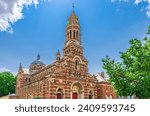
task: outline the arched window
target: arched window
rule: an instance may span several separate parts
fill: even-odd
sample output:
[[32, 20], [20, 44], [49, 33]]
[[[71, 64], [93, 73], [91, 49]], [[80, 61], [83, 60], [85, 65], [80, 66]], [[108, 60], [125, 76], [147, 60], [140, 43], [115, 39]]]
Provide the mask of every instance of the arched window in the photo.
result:
[[79, 61], [77, 59], [75, 62], [75, 69], [79, 69]]
[[89, 93], [89, 99], [93, 99], [93, 94], [91, 90]]
[[76, 76], [78, 77], [79, 76], [77, 72]]
[[74, 72], [74, 77], [76, 77], [76, 72]]
[[73, 37], [75, 40], [75, 29], [73, 33]]
[[72, 37], [72, 31], [70, 29], [70, 40]]
[[70, 66], [70, 59], [68, 62], [68, 66]]
[[110, 99], [113, 99], [113, 97], [114, 96], [110, 95]]
[[110, 98], [106, 95], [105, 94], [105, 99], [109, 99]]
[[81, 73], [80, 72], [78, 76], [80, 76], [77, 78], [81, 78]]
[[76, 37], [78, 40], [78, 30], [76, 33]]
[[69, 33], [67, 33], [67, 38], [69, 38]]
[[28, 82], [28, 78], [26, 78], [26, 82]]
[[57, 91], [57, 96], [56, 94], [57, 99], [63, 99], [63, 91], [60, 87]]
[[71, 76], [71, 70], [69, 70], [69, 76]]

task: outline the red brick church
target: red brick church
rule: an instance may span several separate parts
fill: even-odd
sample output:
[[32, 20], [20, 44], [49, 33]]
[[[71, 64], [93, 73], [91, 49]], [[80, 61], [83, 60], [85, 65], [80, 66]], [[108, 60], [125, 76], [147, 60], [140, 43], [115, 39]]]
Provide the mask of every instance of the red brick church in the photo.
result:
[[112, 86], [105, 78], [105, 77], [104, 73], [101, 73], [96, 76], [95, 75], [91, 75], [88, 71], [88, 62], [86, 58], [84, 57], [83, 53], [83, 49], [81, 39], [81, 33], [79, 20], [74, 11], [73, 11], [71, 15], [68, 19], [67, 25], [66, 28], [66, 35], [65, 44], [63, 50], [63, 54], [62, 58], [59, 50], [56, 54], [56, 60], [55, 62], [51, 64], [46, 66], [41, 60], [39, 55], [38, 54], [37, 59], [30, 64], [29, 70], [25, 69], [24, 70], [21, 64], [17, 75], [16, 94], [20, 99], [32, 99], [36, 98], [49, 99], [95, 99], [116, 98], [116, 95], [114, 90]]

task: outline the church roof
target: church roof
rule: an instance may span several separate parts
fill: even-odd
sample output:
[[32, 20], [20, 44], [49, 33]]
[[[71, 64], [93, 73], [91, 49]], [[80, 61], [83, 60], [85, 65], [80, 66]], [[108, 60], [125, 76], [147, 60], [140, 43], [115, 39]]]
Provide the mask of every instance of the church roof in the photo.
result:
[[40, 64], [45, 65], [42, 61], [38, 60], [33, 61], [31, 64], [34, 65], [42, 65]]
[[98, 73], [97, 72], [96, 77], [99, 82], [109, 82], [106, 80], [108, 80], [107, 76], [103, 73], [105, 72], [100, 72], [102, 73]]

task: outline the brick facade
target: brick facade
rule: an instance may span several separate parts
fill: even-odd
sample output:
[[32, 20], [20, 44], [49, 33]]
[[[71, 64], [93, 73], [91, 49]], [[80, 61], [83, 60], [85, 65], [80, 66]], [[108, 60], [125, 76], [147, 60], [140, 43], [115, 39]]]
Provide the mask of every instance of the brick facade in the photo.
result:
[[62, 58], [59, 50], [56, 55], [56, 60], [54, 63], [47, 66], [42, 62], [40, 60], [40, 55], [38, 55], [37, 60], [33, 62], [30, 66], [30, 67], [29, 71], [25, 71], [22, 67], [20, 64], [20, 66], [17, 77], [16, 94], [19, 98], [24, 99], [32, 99], [37, 97], [45, 99], [97, 99], [112, 98], [116, 98], [116, 96], [113, 88], [111, 84], [107, 82], [99, 82], [96, 77], [97, 76], [92, 76], [88, 71], [88, 62], [84, 56], [83, 53], [83, 49], [81, 39], [81, 35], [80, 26], [78, 18], [73, 11], [70, 17], [69, 16], [68, 22], [66, 28], [66, 37], [65, 44], [63, 50], [63, 54]]

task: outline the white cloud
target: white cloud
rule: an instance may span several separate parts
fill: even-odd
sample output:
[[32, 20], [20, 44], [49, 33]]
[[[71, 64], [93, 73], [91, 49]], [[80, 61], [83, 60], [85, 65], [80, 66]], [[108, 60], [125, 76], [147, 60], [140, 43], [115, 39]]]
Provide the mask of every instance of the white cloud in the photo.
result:
[[118, 2], [116, 1], [121, 2], [130, 2], [130, 1], [135, 3], [133, 4], [139, 5], [141, 3], [146, 3], [147, 4], [146, 9], [145, 7], [147, 17], [150, 17], [150, 0], [111, 0], [111, 2]]
[[9, 72], [10, 70], [6, 68], [0, 68], [0, 72]]
[[4, 31], [8, 32], [13, 33], [13, 30], [11, 26], [13, 24], [19, 20], [23, 18], [23, 12], [22, 12], [24, 7], [27, 7], [33, 5], [37, 6], [40, 3], [38, 2], [45, 1], [52, 1], [50, 0], [0, 0], [0, 31]]
[[150, 16], [150, 3], [146, 8], [147, 12], [146, 13], [149, 18]]
[[0, 73], [3, 72], [11, 72], [13, 75], [17, 75], [17, 72], [14, 72], [6, 68], [0, 68]]

